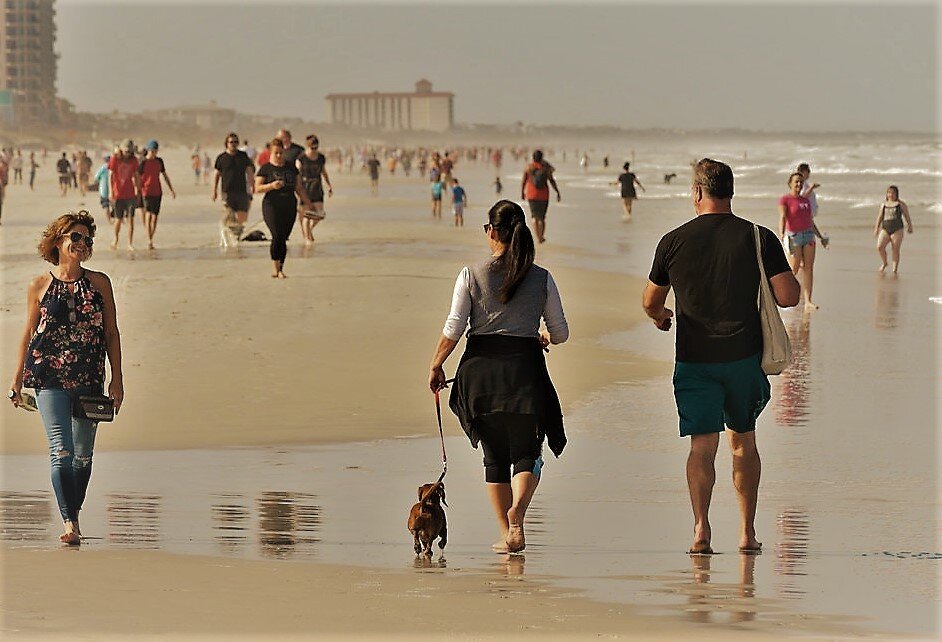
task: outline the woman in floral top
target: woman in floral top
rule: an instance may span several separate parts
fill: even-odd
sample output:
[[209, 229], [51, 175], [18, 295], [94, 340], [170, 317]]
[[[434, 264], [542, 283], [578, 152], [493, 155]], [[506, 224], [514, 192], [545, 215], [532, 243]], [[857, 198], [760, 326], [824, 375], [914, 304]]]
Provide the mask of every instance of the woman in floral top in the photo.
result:
[[101, 394], [104, 387], [106, 354], [111, 367], [111, 380], [107, 390], [118, 412], [124, 397], [121, 364], [121, 350], [112, 285], [107, 275], [82, 268], [82, 262], [91, 257], [95, 228], [93, 219], [85, 210], [59, 216], [45, 229], [38, 247], [40, 255], [56, 268], [33, 279], [27, 291], [27, 320], [19, 350], [19, 359], [11, 386], [10, 399], [16, 407], [22, 403], [21, 392], [23, 386], [36, 389], [38, 406], [47, 433], [52, 471], [52, 483], [65, 529], [59, 540], [71, 545], [80, 544], [79, 515], [89, 483], [97, 422], [73, 417], [73, 402], [81, 394]]

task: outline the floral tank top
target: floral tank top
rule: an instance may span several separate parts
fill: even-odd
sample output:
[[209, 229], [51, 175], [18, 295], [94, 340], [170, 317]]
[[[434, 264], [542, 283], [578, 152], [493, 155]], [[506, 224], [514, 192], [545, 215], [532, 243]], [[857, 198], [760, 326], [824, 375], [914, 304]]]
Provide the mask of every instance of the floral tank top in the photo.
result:
[[69, 389], [88, 388], [100, 391], [104, 385], [105, 340], [103, 318], [104, 301], [101, 293], [92, 287], [84, 271], [82, 276], [74, 282], [64, 282], [54, 277], [40, 303], [40, 321], [28, 346], [24, 371], [24, 386], [33, 389], [53, 388]]

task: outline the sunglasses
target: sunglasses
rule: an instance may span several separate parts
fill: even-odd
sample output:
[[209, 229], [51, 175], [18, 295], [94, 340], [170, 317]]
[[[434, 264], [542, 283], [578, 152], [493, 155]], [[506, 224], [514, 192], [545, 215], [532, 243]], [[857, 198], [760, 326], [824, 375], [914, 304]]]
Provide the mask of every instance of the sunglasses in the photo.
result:
[[488, 232], [492, 229], [492, 225], [489, 223], [485, 224], [484, 223], [483, 228], [484, 232]]
[[68, 237], [72, 243], [84, 242], [86, 247], [91, 248], [94, 244], [94, 240], [92, 237], [84, 235], [78, 232], [72, 231], [74, 232], [69, 233]]
[[239, 144], [239, 140], [235, 139], [229, 139], [231, 140], [227, 140], [227, 144], [234, 144], [238, 145]]

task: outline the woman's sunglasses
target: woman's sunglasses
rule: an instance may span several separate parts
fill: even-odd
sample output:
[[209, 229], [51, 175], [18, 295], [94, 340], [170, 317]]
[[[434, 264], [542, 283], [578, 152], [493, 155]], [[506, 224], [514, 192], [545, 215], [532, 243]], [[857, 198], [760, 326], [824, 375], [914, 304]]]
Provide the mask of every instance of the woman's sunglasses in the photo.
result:
[[489, 232], [492, 227], [493, 226], [489, 223], [485, 224], [484, 223], [483, 228], [484, 232]]
[[92, 237], [84, 235], [78, 232], [72, 231], [74, 232], [69, 233], [68, 237], [72, 243], [84, 242], [86, 247], [91, 248], [94, 244], [94, 240]]

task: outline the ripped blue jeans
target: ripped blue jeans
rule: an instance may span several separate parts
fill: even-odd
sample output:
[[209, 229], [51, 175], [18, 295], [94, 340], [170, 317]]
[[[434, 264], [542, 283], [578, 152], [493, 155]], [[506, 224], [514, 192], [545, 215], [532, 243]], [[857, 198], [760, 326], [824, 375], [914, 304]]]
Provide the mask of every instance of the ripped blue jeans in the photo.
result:
[[49, 445], [52, 484], [63, 521], [75, 521], [84, 501], [91, 474], [93, 449], [97, 428], [97, 421], [73, 418], [72, 413], [73, 399], [82, 394], [93, 394], [99, 391], [85, 390], [68, 390], [52, 388], [37, 390], [37, 405], [43, 421]]

